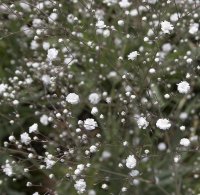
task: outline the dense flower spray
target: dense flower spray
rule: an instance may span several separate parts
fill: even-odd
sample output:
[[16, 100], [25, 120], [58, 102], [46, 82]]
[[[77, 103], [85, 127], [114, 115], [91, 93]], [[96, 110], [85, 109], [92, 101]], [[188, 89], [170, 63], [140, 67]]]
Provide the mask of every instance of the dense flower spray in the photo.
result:
[[3, 0], [0, 4], [0, 54], [1, 58], [0, 75], [0, 119], [1, 159], [0, 194], [28, 194], [33, 195], [68, 194], [72, 195], [81, 194], [93, 195], [116, 194], [126, 195], [139, 194], [157, 195], [164, 194], [179, 194], [195, 195], [200, 194], [199, 185], [199, 121], [200, 116], [199, 81], [200, 66], [199, 61], [199, 35], [200, 0], [144, 0], [140, 1], [122, 0], [67, 0], [63, 1], [39, 0], [30, 1], [26, 0]]

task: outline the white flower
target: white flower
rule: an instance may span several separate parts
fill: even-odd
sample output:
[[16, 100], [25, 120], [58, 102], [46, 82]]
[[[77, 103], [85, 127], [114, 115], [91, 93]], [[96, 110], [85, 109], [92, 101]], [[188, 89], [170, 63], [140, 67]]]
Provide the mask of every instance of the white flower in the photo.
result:
[[130, 15], [133, 16], [133, 17], [138, 15], [138, 10], [137, 9], [133, 9], [130, 11]]
[[47, 157], [47, 159], [46, 157], [44, 161], [46, 164], [46, 169], [51, 169], [55, 164], [57, 162], [53, 160]]
[[31, 195], [40, 195], [38, 194], [40, 193], [36, 192]]
[[180, 92], [178, 93], [187, 94], [190, 90], [190, 86], [188, 82], [186, 81], [182, 81], [178, 84], [177, 85], [177, 90]]
[[85, 166], [83, 164], [79, 164], [78, 166], [77, 164], [77, 167], [75, 171], [74, 172], [75, 175], [80, 175], [82, 171], [83, 171]]
[[92, 114], [94, 115], [98, 113], [98, 108], [97, 107], [93, 107], [91, 111], [91, 115]]
[[79, 194], [81, 194], [85, 192], [86, 188], [86, 181], [85, 183], [84, 179], [79, 179], [79, 181], [78, 179], [74, 185], [75, 188]]
[[32, 40], [31, 43], [31, 48], [32, 50], [36, 50], [39, 46], [39, 44], [34, 40]]
[[85, 166], [83, 165], [85, 164], [79, 164], [78, 166], [77, 164], [77, 169], [81, 170], [82, 171], [83, 171]]
[[40, 118], [40, 120], [41, 124], [46, 125], [44, 126], [48, 125], [49, 121], [48, 120], [48, 116], [46, 115], [42, 115]]
[[139, 117], [137, 120], [138, 127], [141, 129], [146, 129], [148, 127], [149, 123], [146, 119], [145, 117]]
[[133, 169], [136, 165], [137, 162], [134, 155], [129, 155], [126, 160], [126, 167], [130, 169]]
[[97, 147], [94, 145], [93, 144], [90, 148], [90, 152], [93, 153], [95, 153], [97, 151]]
[[146, 1], [150, 4], [154, 4], [158, 1], [156, 0], [148, 0]]
[[188, 117], [188, 113], [186, 112], [182, 112], [181, 114], [180, 112], [179, 118], [182, 120], [186, 120]]
[[43, 81], [44, 85], [47, 85], [51, 83], [51, 79], [50, 76], [45, 74], [45, 75], [42, 76], [41, 80]]
[[5, 174], [10, 177], [13, 175], [13, 171], [12, 166], [8, 163], [4, 164], [6, 165], [2, 165], [2, 169]]
[[85, 120], [84, 123], [84, 128], [87, 130], [94, 130], [97, 126], [98, 128], [98, 126], [97, 122], [93, 119], [91, 118], [89, 118]]
[[41, 19], [37, 18], [35, 18], [35, 20], [34, 18], [32, 22], [33, 26], [33, 27], [37, 28], [42, 26], [43, 22]]
[[58, 14], [53, 12], [53, 14], [52, 12], [48, 18], [48, 20], [51, 24], [52, 23], [56, 20], [57, 20], [58, 16]]
[[29, 133], [32, 133], [37, 132], [38, 128], [38, 124], [36, 123], [33, 124], [33, 125], [29, 127]]
[[169, 120], [164, 118], [160, 119], [158, 119], [156, 123], [156, 125], [159, 129], [166, 130], [170, 128], [171, 126], [171, 124]]
[[180, 141], [180, 145], [187, 147], [190, 145], [190, 140], [186, 138], [182, 138]]
[[47, 58], [50, 62], [51, 61], [55, 60], [58, 54], [58, 50], [54, 48], [50, 48], [52, 49], [48, 49]]
[[112, 155], [109, 151], [103, 151], [102, 154], [102, 156], [101, 156], [103, 160], [109, 159]]
[[180, 14], [179, 13], [175, 13], [170, 16], [170, 21], [173, 22], [177, 22], [179, 18]]
[[199, 28], [199, 24], [197, 23], [193, 23], [195, 24], [191, 24], [189, 29], [189, 33], [192, 34], [192, 35], [197, 33]]
[[91, 93], [89, 96], [89, 98], [88, 98], [91, 104], [98, 104], [101, 98], [99, 94], [95, 93]]
[[20, 2], [19, 4], [21, 8], [28, 12], [32, 11], [31, 10], [31, 8], [27, 2]]
[[122, 8], [126, 8], [130, 7], [131, 3], [127, 0], [122, 0], [119, 2], [119, 6]]
[[161, 22], [161, 30], [164, 31], [162, 32], [166, 34], [170, 34], [170, 30], [171, 31], [175, 28], [173, 26], [170, 22], [166, 21], [162, 21], [164, 22]]
[[15, 142], [16, 140], [14, 136], [12, 135], [10, 136], [8, 137], [10, 138], [8, 138], [10, 142]]
[[8, 87], [7, 84], [0, 84], [0, 94], [1, 94], [6, 91], [7, 87]]
[[98, 20], [96, 24], [97, 29], [101, 29], [107, 26], [105, 25], [103, 20]]
[[30, 138], [28, 133], [25, 132], [20, 135], [21, 141], [21, 143], [25, 143], [23, 144], [27, 145], [31, 142], [31, 138]]
[[128, 60], [132, 60], [132, 61], [136, 59], [136, 57], [140, 54], [136, 51], [131, 52], [128, 56]]
[[33, 32], [33, 30], [27, 26], [25, 25], [20, 28], [20, 29], [25, 35], [29, 37], [32, 36]]
[[88, 195], [96, 195], [96, 191], [92, 189], [88, 190]]
[[43, 42], [42, 46], [44, 50], [48, 50], [50, 47], [50, 43], [48, 42]]
[[107, 189], [108, 187], [108, 185], [104, 183], [105, 184], [102, 184], [101, 188], [103, 189]]
[[170, 43], [166, 43], [164, 44], [163, 44], [162, 48], [163, 52], [167, 53], [171, 51], [172, 49], [172, 45]]
[[131, 177], [135, 177], [139, 175], [139, 171], [137, 170], [133, 170], [129, 173]]
[[103, 0], [103, 3], [107, 4], [109, 6], [113, 5], [117, 3], [117, 0]]
[[74, 93], [71, 93], [67, 95], [66, 100], [67, 102], [74, 105], [79, 103], [80, 101], [79, 96], [78, 95]]
[[166, 150], [166, 146], [167, 147], [165, 143], [163, 142], [162, 142], [158, 144], [158, 150], [162, 151]]

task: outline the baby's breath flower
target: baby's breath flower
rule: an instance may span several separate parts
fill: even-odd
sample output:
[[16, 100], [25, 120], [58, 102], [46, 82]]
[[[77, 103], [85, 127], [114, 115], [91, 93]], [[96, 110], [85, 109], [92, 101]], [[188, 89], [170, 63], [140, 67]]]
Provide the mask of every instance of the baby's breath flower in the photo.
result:
[[130, 169], [133, 169], [136, 165], [137, 162], [136, 159], [134, 155], [129, 155], [126, 160], [126, 167]]
[[91, 104], [98, 104], [100, 100], [101, 99], [99, 94], [95, 93], [91, 93], [89, 96], [89, 98], [88, 98]]
[[50, 61], [52, 61], [56, 59], [58, 54], [58, 50], [54, 48], [50, 48], [49, 50], [48, 48], [47, 59]]
[[161, 22], [161, 31], [162, 29], [163, 33], [167, 34], [171, 34], [169, 33], [174, 29], [173, 25], [169, 22], [165, 20], [166, 21]]
[[81, 101], [80, 100], [78, 95], [74, 93], [71, 93], [67, 95], [66, 100], [67, 102], [73, 105], [77, 104]]
[[178, 84], [177, 85], [177, 90], [180, 92], [178, 93], [187, 94], [190, 90], [190, 86], [188, 82], [186, 81], [182, 81]]
[[140, 54], [136, 51], [131, 52], [128, 56], [128, 60], [131, 60], [132, 61], [136, 59], [136, 57]]
[[97, 122], [93, 119], [91, 118], [89, 118], [85, 120], [84, 123], [84, 128], [87, 130], [94, 130], [97, 126], [98, 128], [98, 126]]
[[162, 119], [158, 119], [156, 123], [156, 125], [159, 129], [164, 130], [168, 130], [171, 126], [171, 124], [169, 120], [164, 118], [160, 118]]
[[5, 165], [2, 165], [2, 169], [5, 174], [10, 177], [13, 175], [13, 169], [11, 165], [7, 162]]
[[138, 127], [141, 129], [146, 129], [148, 127], [149, 123], [146, 119], [145, 117], [139, 117], [137, 120]]
[[126, 8], [130, 7], [131, 3], [127, 0], [121, 0], [119, 3], [120, 7], [122, 8]]
[[33, 124], [33, 125], [29, 127], [29, 133], [33, 133], [37, 132], [38, 128], [38, 124], [36, 123]]
[[28, 133], [25, 132], [20, 135], [21, 141], [21, 143], [25, 143], [23, 144], [28, 145], [31, 141], [31, 139]]
[[180, 145], [187, 147], [190, 145], [190, 140], [186, 138], [182, 138], [180, 141]]
[[78, 181], [77, 179], [74, 185], [75, 189], [77, 190], [78, 194], [81, 194], [85, 192], [86, 188], [86, 181], [85, 183], [84, 179], [79, 179]]

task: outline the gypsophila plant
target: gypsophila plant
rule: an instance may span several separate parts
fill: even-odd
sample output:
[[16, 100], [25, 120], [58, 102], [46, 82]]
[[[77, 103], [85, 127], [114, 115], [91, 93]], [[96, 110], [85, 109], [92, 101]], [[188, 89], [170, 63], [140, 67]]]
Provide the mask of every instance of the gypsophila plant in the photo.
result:
[[199, 21], [200, 17], [200, 0], [194, 0], [14, 0], [0, 0], [0, 122], [1, 156], [0, 195], [64, 195], [69, 194], [106, 195], [110, 194], [117, 195], [196, 195], [200, 194], [199, 178], [200, 174], [200, 143], [199, 139], [200, 133], [200, 41]]

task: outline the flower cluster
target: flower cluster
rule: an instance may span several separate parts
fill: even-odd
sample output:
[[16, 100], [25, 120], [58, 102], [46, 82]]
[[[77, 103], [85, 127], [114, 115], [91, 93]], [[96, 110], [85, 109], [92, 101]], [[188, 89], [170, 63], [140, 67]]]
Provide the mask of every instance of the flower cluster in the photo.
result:
[[174, 194], [178, 195], [182, 194], [195, 195], [200, 194], [199, 183], [199, 123], [200, 114], [199, 83], [199, 47], [200, 33], [199, 29], [200, 9], [200, 0], [144, 0], [140, 1], [122, 0], [67, 0], [63, 1], [37, 0], [32, 1], [26, 0], [3, 0], [0, 5], [0, 53], [1, 57], [0, 86], [0, 117], [1, 161], [0, 194], [28, 194], [32, 195], [53, 194], [86, 194], [90, 195], [107, 194]]

